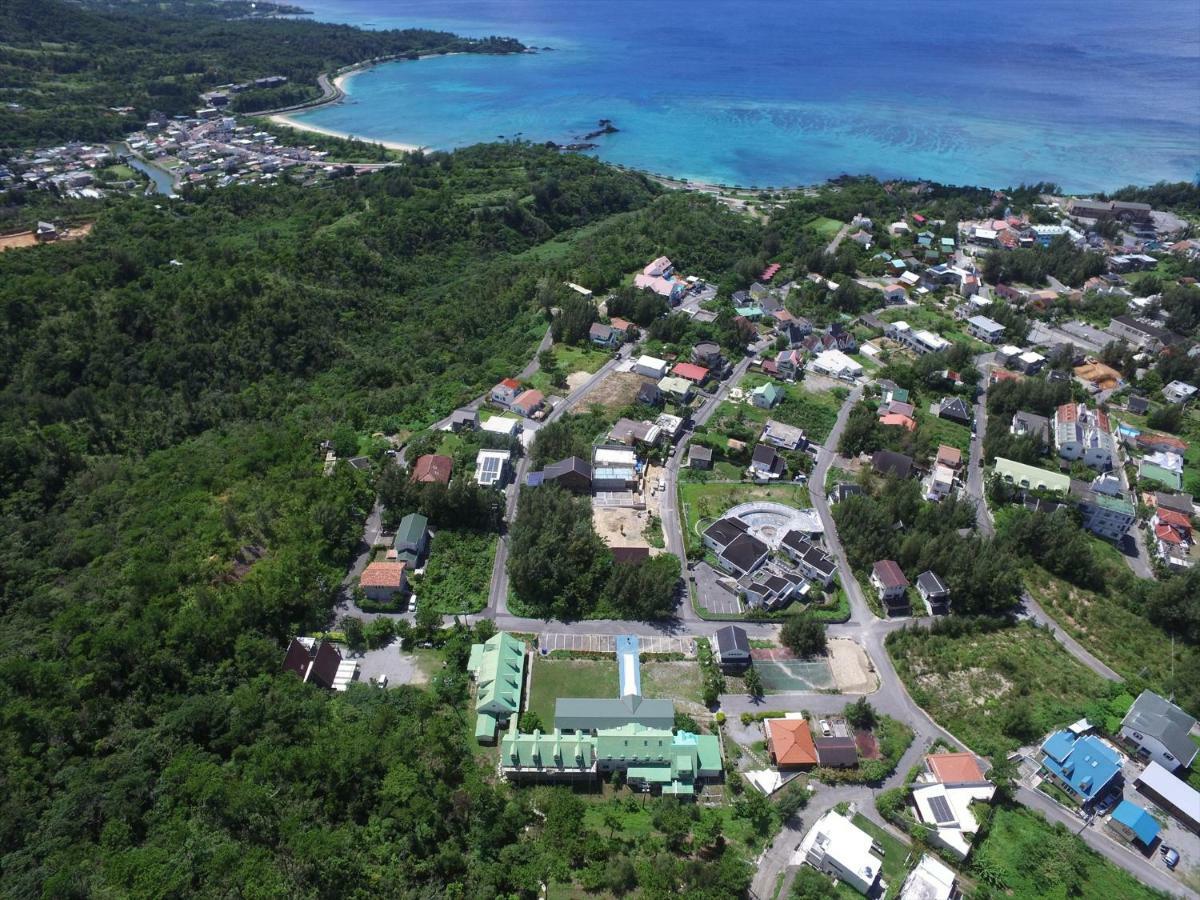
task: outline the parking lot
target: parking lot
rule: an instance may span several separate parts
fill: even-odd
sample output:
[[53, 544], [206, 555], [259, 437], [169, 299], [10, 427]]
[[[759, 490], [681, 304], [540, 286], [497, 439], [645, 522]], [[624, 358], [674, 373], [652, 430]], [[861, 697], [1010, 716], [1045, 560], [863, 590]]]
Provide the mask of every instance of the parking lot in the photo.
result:
[[714, 614], [742, 614], [743, 608], [736, 592], [728, 588], [728, 579], [705, 563], [701, 562], [695, 565], [692, 574], [696, 589], [698, 603]]
[[[547, 632], [538, 635], [538, 649], [547, 653], [557, 650], [587, 652], [615, 653], [615, 635], [561, 633]], [[656, 636], [638, 636], [640, 654], [682, 654], [690, 657], [695, 655], [695, 642], [690, 638]]]

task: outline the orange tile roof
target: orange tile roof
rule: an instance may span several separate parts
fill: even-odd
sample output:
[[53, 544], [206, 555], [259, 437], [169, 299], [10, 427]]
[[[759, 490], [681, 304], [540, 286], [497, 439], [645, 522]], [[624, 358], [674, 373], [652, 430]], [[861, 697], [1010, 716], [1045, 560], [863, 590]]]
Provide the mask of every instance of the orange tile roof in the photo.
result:
[[518, 389], [520, 386], [520, 382], [512, 378], [504, 378], [499, 384], [511, 389]]
[[709, 369], [690, 363], [679, 363], [672, 369], [672, 374], [698, 383], [702, 383], [707, 378]]
[[530, 410], [534, 409], [542, 403], [544, 399], [542, 392], [532, 389], [525, 391], [514, 400], [512, 405], [519, 408]]
[[961, 463], [962, 452], [957, 448], [942, 444], [939, 446], [936, 458], [938, 462], [954, 468], [960, 467]]
[[431, 454], [427, 454], [418, 458], [414, 466], [411, 478], [412, 482], [447, 484], [450, 480], [453, 464], [452, 458], [448, 456]]
[[1190, 530], [1191, 526], [1190, 519], [1184, 514], [1177, 511], [1159, 507], [1156, 511], [1155, 515], [1161, 522]]
[[887, 426], [901, 426], [910, 431], [915, 431], [917, 426], [915, 421], [907, 416], [896, 414], [887, 414], [879, 418], [880, 424]]
[[360, 577], [360, 587], [379, 587], [399, 589], [403, 585], [406, 562], [397, 562], [375, 561], [367, 566]]
[[611, 327], [617, 330], [626, 331], [630, 328], [630, 322], [618, 317], [613, 317], [610, 321]]
[[773, 718], [767, 720], [769, 742], [778, 766], [793, 766], [816, 765], [818, 761], [814, 742], [807, 721], [803, 719], [787, 719]]
[[976, 757], [968, 752], [928, 754], [925, 759], [930, 772], [943, 784], [957, 784], [979, 782], [986, 779]]
[[1154, 529], [1156, 538], [1167, 543], [1178, 544], [1184, 544], [1184, 537], [1174, 528], [1168, 524], [1157, 524]]

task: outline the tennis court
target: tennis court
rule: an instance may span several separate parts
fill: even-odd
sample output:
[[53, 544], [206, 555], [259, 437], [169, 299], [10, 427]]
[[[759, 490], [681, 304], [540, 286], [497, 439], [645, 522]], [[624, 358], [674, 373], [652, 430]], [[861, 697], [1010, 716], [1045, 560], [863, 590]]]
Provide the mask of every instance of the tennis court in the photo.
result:
[[817, 660], [777, 659], [755, 658], [754, 667], [758, 671], [765, 689], [769, 693], [807, 692], [833, 689], [835, 685], [832, 670], [828, 662], [822, 659]]

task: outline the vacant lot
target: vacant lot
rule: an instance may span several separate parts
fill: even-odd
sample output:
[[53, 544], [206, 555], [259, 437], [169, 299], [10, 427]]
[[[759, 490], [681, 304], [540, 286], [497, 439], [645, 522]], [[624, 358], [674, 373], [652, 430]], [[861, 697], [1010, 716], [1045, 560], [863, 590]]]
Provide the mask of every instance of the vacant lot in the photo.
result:
[[806, 227], [815, 232], [817, 236], [827, 240], [832, 240], [837, 234], [844, 223], [827, 217], [819, 217], [808, 222]]
[[[1123, 676], [1145, 681], [1148, 686], [1166, 695], [1177, 693], [1171, 683], [1173, 671], [1184, 673], [1194, 671], [1195, 648], [1178, 641], [1173, 643], [1169, 635], [1148, 620], [1144, 613], [1130, 605], [1125, 594], [1114, 587], [1105, 593], [1081, 589], [1055, 577], [1040, 567], [1034, 566], [1027, 571], [1025, 583], [1030, 593], [1061, 626], [1101, 660]], [[1114, 547], [1097, 539], [1095, 543], [1109, 566], [1124, 568], [1125, 564]]]
[[[713, 425], [716, 430], [727, 430], [731, 424], [751, 423], [759, 426], [770, 418], [802, 429], [809, 440], [815, 443], [822, 443], [832, 429], [843, 401], [837, 394], [838, 388], [810, 390], [803, 381], [795, 384], [776, 382], [783, 390], [785, 396], [772, 410], [760, 409], [747, 402], [737, 403], [727, 401], [721, 404], [714, 416]], [[767, 376], [751, 374], [743, 379], [740, 386], [747, 397], [754, 388], [770, 380]], [[730, 433], [737, 432], [735, 427]]]
[[422, 603], [432, 605], [444, 614], [474, 613], [483, 609], [487, 601], [493, 563], [498, 538], [497, 534], [441, 529], [434, 537], [426, 564], [424, 574], [413, 578], [413, 589]]
[[984, 882], [996, 888], [996, 895], [1026, 898], [1045, 898], [1070, 896], [1119, 898], [1135, 900], [1160, 896], [1093, 851], [1061, 825], [1053, 826], [1038, 814], [1022, 808], [999, 806], [995, 810], [988, 835], [976, 850], [974, 867]]
[[942, 725], [978, 752], [989, 755], [1012, 750], [1082, 716], [1089, 702], [1108, 696], [1109, 684], [1074, 660], [1047, 632], [1026, 623], [993, 631], [974, 631], [958, 625], [958, 633], [933, 633], [919, 628], [890, 635], [886, 646], [914, 700]]

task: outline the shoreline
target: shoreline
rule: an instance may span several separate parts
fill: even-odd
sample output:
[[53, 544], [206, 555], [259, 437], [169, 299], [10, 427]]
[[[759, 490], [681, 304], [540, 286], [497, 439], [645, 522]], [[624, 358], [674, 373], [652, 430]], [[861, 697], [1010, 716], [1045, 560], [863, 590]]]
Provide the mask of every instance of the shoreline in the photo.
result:
[[316, 134], [378, 145], [388, 149], [400, 152], [424, 152], [430, 148], [402, 142], [360, 137], [350, 133], [311, 124], [291, 118], [290, 114], [276, 113], [266, 117], [270, 122], [302, 132], [306, 131]]

